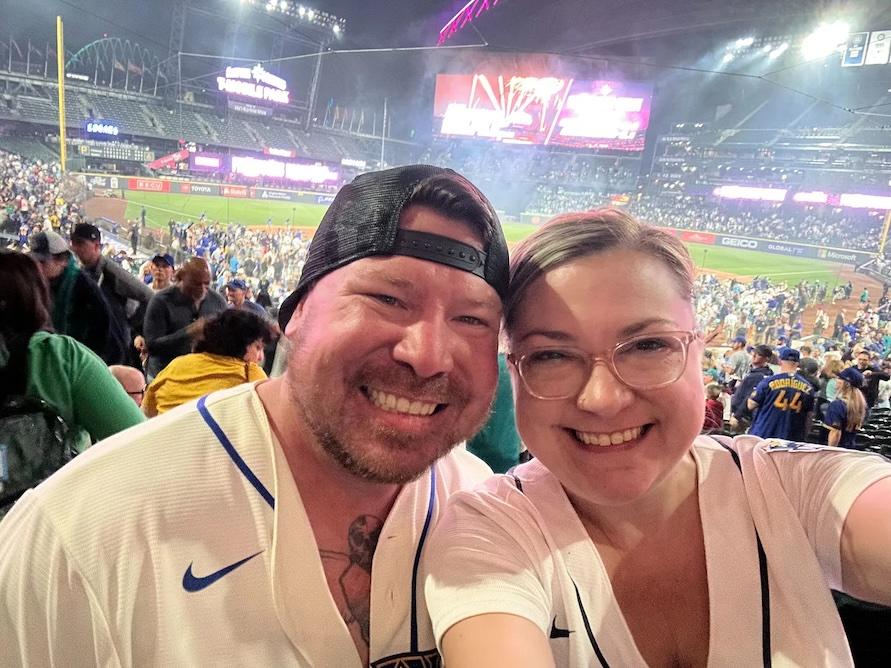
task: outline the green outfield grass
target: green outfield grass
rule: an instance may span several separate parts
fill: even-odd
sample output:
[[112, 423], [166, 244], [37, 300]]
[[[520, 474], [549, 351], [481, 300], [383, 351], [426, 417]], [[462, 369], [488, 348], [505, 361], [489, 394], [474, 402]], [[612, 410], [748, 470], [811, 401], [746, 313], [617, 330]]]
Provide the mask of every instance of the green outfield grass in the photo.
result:
[[[203, 212], [210, 219], [226, 223], [250, 225], [263, 225], [270, 217], [275, 225], [284, 225], [286, 220], [290, 220], [290, 224], [301, 227], [317, 227], [328, 205], [323, 205], [231, 198], [220, 196], [126, 191], [128, 205], [125, 214], [128, 219], [138, 219], [143, 205], [146, 209], [147, 224], [152, 227], [166, 228], [170, 218], [183, 219], [198, 219]], [[507, 223], [503, 226], [507, 242], [517, 242], [528, 236], [534, 228], [527, 224]]]
[[838, 272], [847, 267], [838, 264], [815, 259], [797, 258], [762, 252], [703, 245], [691, 243], [687, 245], [696, 265], [702, 269], [724, 272], [741, 276], [767, 276], [773, 281], [785, 281], [794, 284], [802, 280], [819, 280], [829, 282], [832, 286], [838, 278]]
[[125, 214], [128, 219], [138, 219], [142, 207], [146, 207], [146, 219], [149, 226], [166, 228], [170, 217], [179, 220], [199, 218], [202, 213], [206, 213], [207, 218], [224, 223], [248, 225], [263, 225], [270, 217], [274, 225], [285, 225], [288, 219], [291, 225], [316, 228], [328, 205], [296, 203], [243, 199], [209, 195], [193, 195], [126, 191], [128, 205]]
[[[146, 208], [148, 225], [165, 229], [171, 216], [177, 220], [198, 219], [203, 212], [209, 219], [231, 224], [262, 225], [270, 218], [275, 226], [288, 224], [301, 227], [317, 227], [327, 207], [323, 205], [230, 198], [219, 196], [158, 193], [127, 191], [127, 219], [138, 219], [142, 206]], [[784, 280], [794, 284], [802, 280], [822, 280], [834, 285], [843, 266], [819, 260], [787, 257], [768, 253], [688, 243], [693, 259], [697, 266], [710, 270], [745, 276], [767, 276], [773, 280]], [[506, 238], [511, 244], [522, 240], [536, 228], [532, 225], [519, 223], [505, 223], [503, 227]]]

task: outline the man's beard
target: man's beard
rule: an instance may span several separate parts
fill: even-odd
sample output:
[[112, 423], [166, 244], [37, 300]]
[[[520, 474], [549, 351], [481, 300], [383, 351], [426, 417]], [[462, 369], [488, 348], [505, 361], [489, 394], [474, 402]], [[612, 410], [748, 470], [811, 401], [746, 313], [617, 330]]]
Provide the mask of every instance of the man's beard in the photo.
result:
[[[436, 461], [448, 453], [458, 444], [476, 434], [488, 418], [488, 408], [467, 427], [462, 428], [460, 423], [467, 424], [469, 418], [462, 414], [444, 433], [438, 430], [426, 435], [408, 436], [398, 430], [378, 425], [367, 425], [364, 436], [359, 426], [344, 414], [344, 405], [332, 405], [319, 385], [309, 386], [301, 382], [299, 371], [288, 382], [291, 402], [299, 414], [298, 418], [306, 425], [322, 451], [346, 471], [365, 481], [384, 484], [405, 484], [417, 479]], [[385, 367], [367, 367], [353, 377], [343, 381], [344, 394], [339, 398], [344, 399], [353, 388], [379, 385], [404, 396], [417, 396], [436, 400], [454, 410], [464, 411], [471, 401], [470, 392], [457, 387], [445, 377], [426, 380], [417, 378], [412, 371], [389, 364]], [[289, 368], [296, 362], [296, 348], [289, 361]], [[416, 457], [420, 448], [429, 453], [427, 457]]]

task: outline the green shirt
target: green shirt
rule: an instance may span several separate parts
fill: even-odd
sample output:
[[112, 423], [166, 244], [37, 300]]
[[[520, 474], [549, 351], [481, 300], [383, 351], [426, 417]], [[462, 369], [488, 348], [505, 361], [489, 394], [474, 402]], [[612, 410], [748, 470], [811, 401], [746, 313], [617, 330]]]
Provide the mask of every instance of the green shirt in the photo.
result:
[[[26, 395], [42, 399], [58, 413], [70, 427], [81, 430], [95, 443], [131, 426], [141, 423], [145, 418], [138, 407], [111, 373], [101, 359], [87, 347], [70, 337], [41, 331], [34, 334], [28, 343], [28, 374]], [[89, 439], [81, 439], [86, 447]]]
[[467, 442], [467, 448], [470, 452], [486, 462], [495, 473], [503, 473], [518, 464], [521, 447], [521, 440], [516, 428], [512, 385], [505, 355], [498, 354], [499, 373], [497, 388], [489, 419], [479, 433]]

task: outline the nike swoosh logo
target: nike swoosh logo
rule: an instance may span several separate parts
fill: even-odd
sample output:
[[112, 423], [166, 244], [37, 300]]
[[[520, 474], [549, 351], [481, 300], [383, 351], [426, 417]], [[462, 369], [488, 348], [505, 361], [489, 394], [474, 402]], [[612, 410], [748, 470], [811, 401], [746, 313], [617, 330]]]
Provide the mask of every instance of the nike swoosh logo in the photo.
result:
[[201, 591], [262, 553], [262, 551], [260, 551], [225, 567], [217, 571], [206, 576], [200, 577], [195, 576], [192, 571], [193, 563], [190, 563], [183, 577], [182, 584], [184, 590], [191, 593]]
[[564, 638], [568, 638], [572, 632], [567, 629], [563, 629], [556, 627], [556, 617], [554, 617], [551, 628], [549, 638], [551, 639]]

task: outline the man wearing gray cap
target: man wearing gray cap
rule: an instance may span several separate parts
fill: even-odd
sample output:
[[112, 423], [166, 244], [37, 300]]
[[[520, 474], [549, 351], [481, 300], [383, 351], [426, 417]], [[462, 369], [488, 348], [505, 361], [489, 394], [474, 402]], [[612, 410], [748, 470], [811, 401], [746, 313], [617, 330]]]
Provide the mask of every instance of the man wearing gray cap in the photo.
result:
[[76, 264], [67, 243], [60, 235], [51, 230], [35, 233], [29, 241], [30, 254], [38, 262], [41, 272], [49, 283], [52, 300], [51, 320], [56, 333], [70, 336], [87, 346], [108, 364], [117, 364], [124, 361], [125, 353], [123, 332], [115, 321], [109, 304], [98, 285], [87, 276]]
[[506, 244], [492, 206], [472, 184], [453, 171], [426, 166], [412, 166], [362, 175], [338, 193], [314, 237], [298, 287], [280, 308], [280, 326], [293, 347], [285, 376], [216, 393], [104, 442], [88, 461], [78, 462], [22, 498], [0, 528], [0, 640], [6, 660], [23, 664], [230, 665], [363, 666], [434, 666], [439, 664], [417, 567], [428, 535], [450, 493], [476, 484], [490, 473], [483, 463], [454, 445], [474, 434], [487, 418], [497, 379], [497, 338], [508, 277]]
[[112, 312], [123, 335], [129, 363], [139, 366], [138, 356], [133, 345], [134, 337], [142, 335], [142, 328], [146, 307], [153, 294], [151, 289], [127, 271], [119, 264], [101, 253], [101, 233], [98, 227], [88, 223], [80, 223], [74, 227], [70, 235], [71, 249], [81, 262], [84, 272], [100, 286], [111, 308]]

